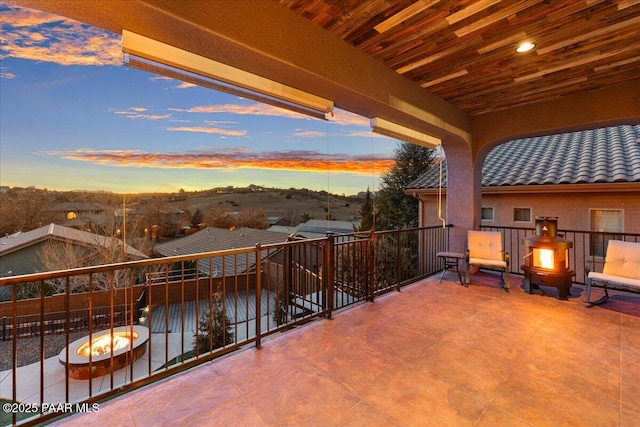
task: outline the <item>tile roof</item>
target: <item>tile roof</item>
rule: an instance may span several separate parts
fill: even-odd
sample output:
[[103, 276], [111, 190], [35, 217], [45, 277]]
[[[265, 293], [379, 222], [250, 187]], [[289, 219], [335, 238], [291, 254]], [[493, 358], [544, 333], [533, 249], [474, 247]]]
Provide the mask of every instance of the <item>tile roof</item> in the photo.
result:
[[[156, 245], [155, 252], [165, 256], [174, 256], [253, 247], [258, 243], [263, 245], [287, 242], [289, 234], [243, 227], [232, 230], [212, 227], [208, 227], [191, 235], [164, 243]], [[211, 272], [216, 278], [224, 268], [226, 277], [252, 269], [255, 264], [255, 253], [251, 252], [244, 256], [230, 256], [201, 259], [199, 263], [199, 270], [205, 274]]]
[[[23, 248], [28, 247], [37, 243], [51, 238], [73, 242], [84, 245], [93, 246], [97, 245], [107, 247], [114, 247], [113, 242], [114, 238], [83, 231], [52, 223], [48, 225], [26, 232], [20, 232], [4, 237], [0, 238], [0, 255], [8, 254]], [[148, 258], [145, 254], [127, 244], [127, 254], [132, 257], [139, 259]], [[122, 242], [118, 239], [115, 243], [119, 245]]]
[[[497, 146], [488, 154], [482, 169], [482, 187], [491, 187], [530, 185], [579, 184], [626, 182], [640, 182], [640, 125], [623, 125], [619, 126], [540, 137], [517, 139]], [[439, 187], [439, 166], [436, 165], [409, 185], [406, 189], [432, 189]], [[446, 160], [443, 164], [443, 187], [446, 187]]]

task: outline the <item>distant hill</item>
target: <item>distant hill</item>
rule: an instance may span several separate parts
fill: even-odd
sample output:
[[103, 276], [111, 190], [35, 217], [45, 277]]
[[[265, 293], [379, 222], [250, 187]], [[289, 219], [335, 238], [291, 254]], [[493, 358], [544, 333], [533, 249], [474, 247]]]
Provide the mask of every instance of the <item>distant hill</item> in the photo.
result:
[[326, 219], [327, 214], [334, 220], [349, 221], [359, 218], [361, 204], [364, 200], [354, 196], [343, 196], [331, 194], [324, 191], [315, 191], [304, 189], [286, 189], [254, 188], [253, 190], [243, 189], [228, 189], [224, 190], [216, 189], [193, 193], [187, 193], [186, 199], [170, 202], [173, 206], [192, 213], [199, 208], [204, 214], [214, 208], [224, 207], [232, 211], [238, 211], [249, 208], [261, 208], [266, 217], [273, 216], [282, 217], [289, 223], [294, 225], [307, 219]]
[[[330, 219], [342, 221], [351, 221], [359, 218], [361, 205], [364, 199], [356, 196], [344, 196], [305, 189], [284, 189], [268, 188], [252, 185], [245, 188], [223, 187], [194, 192], [162, 193], [126, 194], [125, 198], [127, 207], [145, 203], [151, 203], [169, 208], [176, 208], [185, 212], [183, 223], [188, 224], [193, 214], [198, 208], [205, 216], [214, 208], [232, 212], [250, 208], [261, 209], [266, 217], [281, 217], [286, 224], [296, 225], [309, 219]], [[55, 203], [68, 203], [72, 202], [95, 203], [114, 209], [122, 208], [123, 198], [122, 194], [100, 191], [57, 191], [33, 188], [3, 187], [0, 193], [0, 236], [20, 231], [28, 231], [52, 222], [60, 223], [49, 210]]]

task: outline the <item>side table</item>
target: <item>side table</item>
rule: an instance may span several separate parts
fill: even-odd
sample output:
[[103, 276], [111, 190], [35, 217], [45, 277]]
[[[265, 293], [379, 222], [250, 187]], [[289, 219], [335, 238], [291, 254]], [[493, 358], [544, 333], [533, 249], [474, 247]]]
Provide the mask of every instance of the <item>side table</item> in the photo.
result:
[[459, 269], [459, 264], [460, 260], [464, 259], [464, 254], [456, 252], [439, 252], [435, 255], [444, 261], [444, 267], [440, 278], [439, 282], [440, 284], [447, 270], [454, 267], [457, 274], [461, 285], [464, 286], [464, 283], [461, 276]]

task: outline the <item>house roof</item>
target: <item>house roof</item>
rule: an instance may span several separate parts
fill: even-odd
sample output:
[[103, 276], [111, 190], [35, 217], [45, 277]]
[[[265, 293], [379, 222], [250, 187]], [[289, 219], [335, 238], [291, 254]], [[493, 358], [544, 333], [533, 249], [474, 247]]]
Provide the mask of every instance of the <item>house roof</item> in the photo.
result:
[[[75, 229], [53, 223], [27, 232], [18, 232], [8, 236], [0, 238], [0, 256], [5, 255], [49, 239], [55, 239], [73, 242], [84, 245], [91, 246], [97, 246], [112, 247], [114, 238]], [[141, 259], [148, 258], [148, 256], [127, 244], [127, 254], [132, 257]], [[116, 243], [121, 244], [118, 238]]]
[[344, 233], [354, 233], [354, 226], [358, 226], [359, 222], [323, 220], [319, 220], [313, 219], [301, 224], [296, 227], [296, 234], [307, 238], [322, 237], [326, 237], [327, 232], [331, 232], [339, 234]]
[[[282, 243], [288, 240], [289, 234], [243, 227], [232, 230], [212, 227], [208, 227], [188, 236], [157, 245], [155, 251], [164, 256], [174, 256], [253, 247], [257, 244], [271, 244]], [[244, 272], [252, 268], [255, 264], [255, 253], [251, 252], [245, 256], [233, 256], [217, 257], [209, 259], [200, 259], [199, 264], [199, 270], [205, 274], [211, 273], [214, 277], [219, 277], [224, 268], [225, 276]]]
[[257, 244], [270, 244], [281, 243], [287, 241], [289, 235], [285, 233], [279, 233], [271, 231], [243, 227], [232, 230], [224, 228], [207, 227], [189, 236], [183, 237], [159, 244], [155, 246], [155, 251], [164, 256], [173, 256], [218, 251], [241, 248], [253, 247]]
[[[640, 182], [640, 125], [624, 125], [613, 127], [540, 137], [517, 139], [500, 145], [491, 150], [487, 156], [482, 169], [482, 187], [493, 187], [571, 184], [585, 184], [635, 182]], [[408, 186], [406, 190], [429, 189], [438, 189], [440, 180], [440, 168], [437, 164]], [[446, 189], [446, 160], [443, 160], [443, 169], [442, 186]]]

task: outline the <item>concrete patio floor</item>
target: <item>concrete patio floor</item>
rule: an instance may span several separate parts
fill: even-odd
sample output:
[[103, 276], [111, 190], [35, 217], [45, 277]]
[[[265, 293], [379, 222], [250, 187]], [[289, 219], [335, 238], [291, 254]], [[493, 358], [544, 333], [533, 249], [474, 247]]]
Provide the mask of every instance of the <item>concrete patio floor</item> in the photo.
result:
[[97, 413], [77, 414], [54, 423], [58, 426], [93, 425], [128, 426], [279, 426], [284, 425], [325, 426], [637, 426], [640, 415], [640, 297], [616, 296], [602, 306], [589, 308], [581, 300], [582, 289], [574, 287], [569, 301], [556, 300], [554, 288], [545, 288], [546, 296], [525, 294], [517, 277], [513, 278], [510, 294], [497, 287], [497, 277], [483, 272], [473, 277], [471, 287], [461, 287], [452, 273], [440, 284], [436, 276], [375, 299], [376, 303], [366, 303], [283, 333], [263, 342], [263, 349], [248, 348], [100, 404]]

